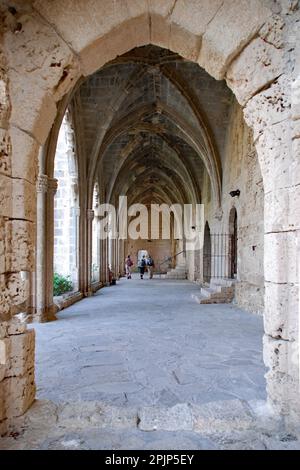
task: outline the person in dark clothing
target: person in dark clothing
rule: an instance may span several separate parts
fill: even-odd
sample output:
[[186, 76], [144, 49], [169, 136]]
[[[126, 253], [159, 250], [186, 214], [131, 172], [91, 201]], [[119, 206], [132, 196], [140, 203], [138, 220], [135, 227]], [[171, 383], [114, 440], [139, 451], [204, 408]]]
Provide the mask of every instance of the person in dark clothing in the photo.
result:
[[149, 273], [149, 279], [152, 279], [153, 278], [154, 266], [154, 261], [150, 254], [147, 260], [147, 265]]
[[141, 260], [140, 258], [138, 269], [139, 268], [140, 275], [140, 279], [143, 279], [144, 274], [146, 265], [146, 261], [145, 256], [144, 254]]

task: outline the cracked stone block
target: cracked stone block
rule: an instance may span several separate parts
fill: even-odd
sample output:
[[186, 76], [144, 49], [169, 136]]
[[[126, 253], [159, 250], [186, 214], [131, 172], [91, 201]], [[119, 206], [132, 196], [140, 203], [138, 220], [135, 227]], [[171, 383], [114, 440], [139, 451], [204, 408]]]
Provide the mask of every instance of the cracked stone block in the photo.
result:
[[233, 62], [228, 69], [226, 76], [226, 81], [228, 85], [233, 91], [238, 101], [241, 105], [245, 105], [249, 99], [264, 87], [281, 75], [283, 71], [282, 55], [282, 51], [267, 43], [260, 38], [256, 38], [251, 42]]
[[0, 274], [2, 274], [6, 271], [5, 260], [5, 255], [6, 243], [5, 236], [6, 238], [5, 227], [5, 222], [6, 222], [5, 218], [0, 217]]
[[33, 221], [35, 221], [36, 213], [36, 198], [32, 196], [34, 196], [36, 192], [35, 185], [32, 184], [25, 180], [19, 179], [14, 179], [12, 185], [12, 202], [13, 200], [12, 208], [12, 217], [18, 219], [23, 219]]
[[266, 128], [256, 143], [256, 148], [263, 178], [265, 193], [279, 189], [297, 186], [300, 182], [300, 169], [299, 162], [297, 158], [297, 152], [292, 152], [291, 131], [290, 121], [285, 121]]
[[266, 281], [277, 283], [297, 283], [297, 275], [299, 260], [297, 245], [299, 237], [297, 231], [287, 232], [269, 233], [265, 234], [265, 244], [264, 249], [265, 255], [264, 259], [265, 277]]
[[77, 429], [86, 427], [109, 428], [116, 428], [120, 429], [131, 428], [136, 428], [137, 424], [137, 410], [129, 407], [121, 408], [102, 404], [104, 403], [79, 401], [67, 403], [61, 406], [58, 411], [59, 415], [59, 426], [69, 429]]
[[3, 55], [0, 51], [0, 61], [2, 66], [2, 64], [5, 66], [1, 67], [0, 74], [0, 100], [1, 104], [0, 111], [0, 127], [4, 127], [5, 128], [9, 119], [10, 109], [10, 103], [8, 91], [8, 84], [7, 71], [5, 65], [5, 60]]
[[[148, 12], [148, 2], [145, 0], [132, 1], [124, 0], [118, 1], [116, 5], [112, 2], [96, 2], [93, 0], [86, 0], [84, 3], [80, 2], [75, 3], [71, 0], [67, 0], [63, 5], [60, 0], [53, 0], [50, 5], [42, 0], [34, 0], [34, 6], [50, 23], [55, 24], [57, 29], [63, 36], [67, 43], [71, 45], [72, 49], [79, 53], [93, 43], [99, 38], [104, 36], [118, 27], [121, 23], [126, 22], [128, 27], [130, 18], [138, 18]], [[74, 32], [74, 24], [76, 24], [76, 29]]]
[[275, 339], [267, 335], [264, 335], [263, 340], [264, 349], [263, 350], [264, 357], [264, 361], [267, 367], [271, 369], [276, 369], [276, 371], [280, 373], [284, 373], [287, 371], [288, 363], [288, 357], [289, 349], [290, 345], [288, 341], [284, 341], [279, 339]]
[[273, 45], [277, 48], [282, 48], [284, 45], [284, 38], [283, 31], [285, 24], [285, 22], [281, 16], [273, 14], [266, 22], [263, 26], [259, 32], [259, 36], [265, 41]]
[[20, 273], [16, 273], [10, 274], [6, 276], [6, 286], [7, 292], [10, 298], [10, 312], [14, 315], [19, 313], [26, 309], [30, 293], [30, 285], [28, 275], [24, 271]]
[[11, 153], [12, 149], [10, 137], [7, 131], [3, 129], [0, 129], [0, 173], [8, 175], [11, 175]]
[[192, 412], [194, 427], [193, 425], [195, 431], [200, 433], [207, 434], [230, 433], [233, 431], [241, 431], [251, 429], [254, 423], [253, 417], [241, 400], [231, 400], [223, 401], [212, 402], [202, 405], [192, 405]]
[[190, 0], [189, 4], [189, 8], [186, 7], [186, 2], [183, 0], [178, 0], [175, 4], [175, 6], [170, 17], [170, 21], [175, 24], [179, 26], [183, 29], [185, 29], [196, 35], [201, 36], [205, 31], [207, 26], [213, 18], [221, 6], [222, 4], [222, 0], [217, 0], [213, 2], [209, 0], [203, 0], [200, 9], [199, 6], [199, 2], [196, 0]]
[[36, 140], [31, 137], [26, 133], [16, 128], [12, 128], [10, 131], [10, 135], [12, 148], [12, 156], [11, 158], [12, 174], [15, 177], [24, 179], [32, 183], [35, 183], [37, 175], [38, 164], [37, 157], [39, 146]]
[[6, 279], [5, 275], [0, 275], [0, 321], [4, 321], [10, 318], [10, 297], [6, 284]]
[[1, 174], [0, 175], [0, 217], [11, 217], [12, 215], [12, 180], [9, 176]]
[[140, 430], [145, 431], [163, 430], [167, 431], [192, 430], [193, 426], [191, 408], [186, 404], [178, 404], [170, 408], [156, 407], [145, 407], [140, 410], [138, 414], [140, 421], [138, 426]]
[[295, 187], [279, 189], [273, 191], [265, 194], [264, 207], [265, 213], [268, 214], [265, 221], [265, 230], [267, 233], [272, 232], [276, 232], [296, 230], [300, 230], [300, 202], [299, 189], [296, 185]]
[[[19, 76], [19, 79], [23, 79], [23, 85], [29, 92], [29, 81], [31, 82], [32, 88], [31, 93], [35, 93], [37, 89], [42, 89], [46, 92], [53, 93], [56, 101], [62, 98], [79, 76], [79, 68], [77, 60], [69, 47], [46, 22], [39, 15], [34, 12], [22, 12], [22, 8], [19, 8], [18, 21], [22, 26], [21, 34], [16, 35], [12, 32], [8, 31], [5, 37], [6, 50], [8, 51], [8, 64], [10, 67], [10, 77], [12, 68], [15, 74]], [[23, 128], [31, 123], [32, 109], [28, 106], [29, 102], [22, 102], [22, 94], [19, 93], [17, 98], [12, 93], [12, 122], [20, 124], [18, 127]], [[29, 118], [27, 122], [22, 120], [25, 118], [25, 109], [27, 109]], [[38, 141], [40, 136], [36, 135]]]
[[300, 119], [300, 76], [293, 81], [292, 86], [292, 117], [295, 121], [296, 120]]
[[15, 315], [7, 324], [7, 334], [10, 335], [19, 335], [25, 333], [27, 329], [27, 327], [26, 323], [21, 320]]
[[20, 416], [27, 410], [34, 400], [35, 396], [34, 372], [31, 368], [24, 376], [10, 377], [6, 378], [2, 381], [4, 390], [6, 411], [6, 417], [9, 418]]
[[[199, 64], [209, 73], [218, 80], [224, 78], [227, 66], [256, 34], [268, 17], [271, 14], [259, 0], [253, 0], [251, 4], [251, 8], [249, 8], [249, 3], [245, 0], [241, 0], [237, 2], [234, 0], [226, 0], [216, 14], [208, 26], [202, 39], [202, 45], [199, 58]], [[222, 36], [222, 41], [219, 40]]]
[[247, 103], [244, 109], [244, 117], [246, 122], [253, 130], [254, 141], [264, 132], [265, 128], [286, 120], [290, 118], [291, 114], [290, 104], [291, 98], [290, 94], [291, 78], [286, 74], [284, 74], [276, 80], [268, 89], [262, 91], [251, 98]]
[[299, 318], [298, 312], [299, 298], [299, 290], [298, 285], [290, 284], [281, 284], [266, 282], [265, 285], [265, 301], [264, 326], [266, 334], [275, 337], [292, 340], [298, 338]]
[[24, 376], [29, 370], [33, 370], [34, 364], [35, 342], [35, 331], [31, 329], [22, 334], [17, 335], [13, 335], [9, 337], [9, 344], [10, 356], [9, 367], [6, 373], [6, 377], [20, 376]]
[[10, 241], [9, 245], [6, 250], [6, 269], [11, 272], [20, 271], [33, 271], [34, 265], [35, 226], [31, 222], [19, 220], [14, 220], [6, 223], [6, 229], [7, 237]]

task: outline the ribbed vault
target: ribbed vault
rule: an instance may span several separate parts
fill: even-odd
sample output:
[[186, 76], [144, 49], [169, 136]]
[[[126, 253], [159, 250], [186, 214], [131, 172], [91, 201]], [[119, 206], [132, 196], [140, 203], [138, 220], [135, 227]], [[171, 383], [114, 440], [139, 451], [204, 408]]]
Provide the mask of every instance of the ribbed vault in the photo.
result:
[[219, 156], [225, 143], [225, 132], [232, 96], [224, 82], [217, 82], [198, 66], [182, 59], [179, 55], [155, 46], [146, 46], [137, 48], [105, 65], [102, 69], [82, 83], [74, 94], [71, 107], [76, 115], [80, 115], [80, 122], [75, 123], [78, 153], [81, 147], [85, 149], [85, 172], [87, 176], [87, 197], [91, 202], [94, 184], [98, 182], [104, 202], [116, 203], [120, 195], [127, 195], [130, 202], [141, 202], [196, 203], [200, 203], [202, 198], [202, 184], [206, 173], [210, 179], [214, 204], [217, 209], [220, 204], [222, 167]]

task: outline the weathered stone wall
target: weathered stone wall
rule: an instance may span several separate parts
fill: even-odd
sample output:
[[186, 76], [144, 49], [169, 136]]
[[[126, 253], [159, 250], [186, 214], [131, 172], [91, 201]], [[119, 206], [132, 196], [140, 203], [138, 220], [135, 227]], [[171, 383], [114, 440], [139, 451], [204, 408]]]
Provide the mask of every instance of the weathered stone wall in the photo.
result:
[[[264, 308], [264, 268], [263, 264], [264, 254], [264, 199], [263, 182], [252, 133], [244, 121], [241, 107], [234, 101], [231, 112], [231, 120], [227, 132], [227, 140], [223, 160], [223, 175], [222, 208], [223, 216], [221, 226], [224, 233], [230, 233], [229, 220], [231, 207], [235, 207], [237, 212], [238, 235], [237, 266], [237, 280], [235, 289], [235, 299], [238, 305], [252, 312], [263, 314]], [[240, 189], [240, 196], [232, 198], [228, 192]]]
[[[24, 238], [24, 245], [30, 244], [32, 225], [35, 221], [35, 184], [37, 145], [45, 142], [57, 112], [56, 104], [70, 89], [80, 75], [89, 75], [117, 56], [135, 47], [151, 43], [179, 52], [186, 59], [197, 62], [216, 79], [225, 78], [244, 111], [247, 124], [253, 129], [256, 148], [262, 173], [265, 193], [264, 233], [265, 317], [265, 361], [270, 370], [267, 376], [269, 398], [278, 412], [289, 416], [291, 423], [299, 427], [300, 418], [298, 333], [299, 281], [298, 257], [300, 216], [298, 123], [299, 43], [299, 2], [295, 0], [256, 0], [246, 1], [194, 1], [190, 4], [183, 0], [161, 2], [154, 0], [107, 2], [88, 0], [84, 2], [35, 0], [31, 2], [2, 0], [2, 4], [6, 6], [5, 14], [9, 21], [5, 37], [5, 53], [9, 66], [9, 87], [12, 109], [10, 119], [11, 129], [10, 136], [13, 152], [11, 160], [5, 149], [3, 160], [9, 163], [1, 168], [1, 231], [5, 231], [6, 222], [20, 224]], [[2, 240], [1, 275], [1, 307], [3, 316], [9, 316], [11, 305], [23, 305], [26, 277], [20, 279], [20, 271], [30, 272], [30, 258], [34, 250], [32, 246], [24, 260], [22, 247], [11, 275], [4, 260]], [[8, 148], [7, 124], [9, 104], [7, 98], [8, 81], [1, 79], [1, 91], [4, 97], [2, 132], [4, 136], [4, 148]], [[11, 236], [2, 238], [10, 247], [19, 231], [13, 230]], [[294, 107], [291, 121], [291, 106], [292, 98]], [[20, 280], [22, 290], [15, 288]], [[0, 73], [5, 77], [5, 64]], [[17, 8], [8, 8], [12, 2]]]
[[[0, 7], [0, 436], [7, 431], [12, 420], [26, 411], [33, 401], [35, 396], [34, 371], [34, 330], [27, 331], [24, 323], [16, 316], [12, 319], [13, 315], [25, 313], [28, 305], [30, 285], [30, 273], [33, 269], [34, 241], [34, 218], [35, 202], [33, 185], [36, 173], [35, 168], [25, 168], [22, 159], [22, 147], [17, 146], [16, 137], [22, 133], [17, 129], [9, 129], [9, 123], [11, 112], [11, 104], [9, 94], [8, 65], [2, 49], [2, 34], [11, 26]], [[24, 143], [29, 144], [30, 138], [24, 135]], [[34, 146], [35, 152], [38, 146]]]
[[[264, 269], [263, 265], [264, 253], [264, 199], [263, 182], [252, 133], [244, 119], [242, 109], [233, 97], [233, 101], [228, 120], [226, 139], [221, 155], [223, 171], [222, 176], [222, 189], [221, 206], [220, 217], [216, 217], [208, 174], [204, 176], [202, 189], [205, 219], [209, 223], [211, 234], [230, 234], [231, 230], [229, 221], [231, 209], [235, 207], [237, 211], [238, 228], [237, 279], [235, 300], [238, 305], [252, 312], [262, 314], [264, 309]], [[196, 252], [194, 257], [190, 252], [187, 257], [189, 279], [194, 280], [201, 279], [202, 268], [199, 264], [200, 255]], [[232, 198], [228, 192], [240, 189], [240, 196]], [[225, 275], [229, 273], [228, 269], [223, 268]], [[229, 257], [222, 261], [228, 263]], [[228, 253], [227, 248], [223, 253]]]

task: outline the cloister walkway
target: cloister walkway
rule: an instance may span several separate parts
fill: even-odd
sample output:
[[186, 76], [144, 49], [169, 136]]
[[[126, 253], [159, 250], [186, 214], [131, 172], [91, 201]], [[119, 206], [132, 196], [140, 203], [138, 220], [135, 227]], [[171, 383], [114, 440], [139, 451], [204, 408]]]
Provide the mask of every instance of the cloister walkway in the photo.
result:
[[123, 279], [116, 285], [100, 290], [95, 296], [83, 300], [58, 314], [58, 322], [35, 325], [37, 336], [37, 363], [36, 374], [39, 397], [56, 401], [83, 400], [100, 400], [109, 404], [126, 405], [173, 405], [184, 402], [203, 403], [209, 401], [237, 398], [247, 400], [265, 398], [264, 366], [262, 356], [262, 342], [263, 328], [262, 319], [229, 305], [197, 305], [190, 296], [200, 288], [189, 281], [169, 281], [157, 278], [149, 281], [146, 274], [144, 281], [137, 278], [131, 280]]
[[173, 281], [156, 278], [140, 280], [135, 276], [132, 280], [122, 279], [114, 286], [106, 288], [59, 313], [57, 321], [45, 324], [33, 324], [37, 334], [36, 366], [37, 401], [20, 423], [21, 431], [17, 438], [5, 437], [0, 444], [1, 448], [76, 449], [154, 449], [277, 448], [299, 444], [288, 439], [276, 441], [262, 430], [265, 426], [278, 425], [274, 417], [265, 415], [264, 401], [266, 397], [262, 348], [263, 322], [261, 318], [230, 305], [200, 305], [195, 303], [190, 295], [199, 289], [198, 285], [185, 281]]

